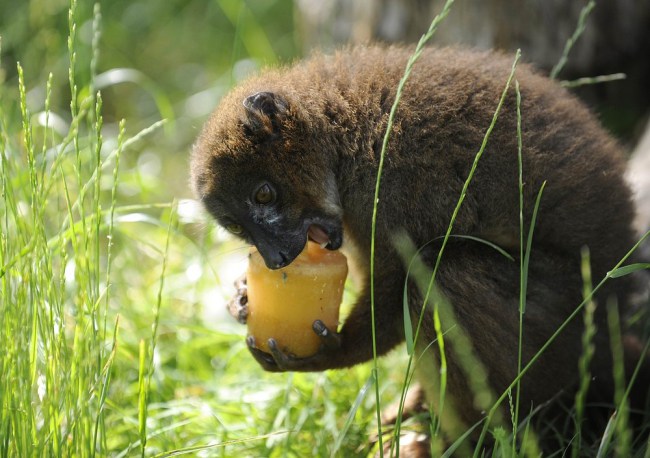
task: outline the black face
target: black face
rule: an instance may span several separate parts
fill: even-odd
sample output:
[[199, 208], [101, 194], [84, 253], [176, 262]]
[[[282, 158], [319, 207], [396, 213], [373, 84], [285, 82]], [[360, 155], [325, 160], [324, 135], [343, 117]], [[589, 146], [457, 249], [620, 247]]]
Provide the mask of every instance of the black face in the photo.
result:
[[309, 238], [334, 251], [342, 245], [342, 214], [335, 177], [326, 159], [332, 157], [332, 152], [326, 153], [323, 144], [310, 145], [304, 133], [306, 128], [296, 116], [288, 100], [278, 93], [263, 91], [248, 95], [236, 106], [222, 107], [223, 115], [210, 120], [200, 137], [193, 154], [193, 177], [196, 189], [206, 207], [219, 223], [233, 234], [256, 246], [269, 268], [276, 269], [290, 264], [304, 248]]
[[240, 183], [237, 187], [238, 192], [233, 193], [234, 186], [230, 188], [230, 192], [216, 192], [211, 196], [206, 196], [203, 202], [219, 223], [231, 233], [256, 246], [269, 269], [276, 269], [287, 266], [300, 254], [309, 238], [329, 249], [334, 250], [340, 248], [342, 241], [342, 224], [340, 218], [328, 214], [316, 205], [285, 191], [277, 184], [265, 179], [259, 179], [244, 183]]

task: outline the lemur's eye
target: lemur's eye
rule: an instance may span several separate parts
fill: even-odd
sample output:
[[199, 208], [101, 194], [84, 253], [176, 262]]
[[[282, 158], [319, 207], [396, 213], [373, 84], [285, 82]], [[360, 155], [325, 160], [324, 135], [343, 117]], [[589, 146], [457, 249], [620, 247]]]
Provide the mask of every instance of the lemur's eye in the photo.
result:
[[233, 234], [237, 235], [241, 235], [243, 232], [243, 228], [240, 224], [230, 223], [232, 224], [228, 224], [224, 227]]
[[264, 183], [255, 191], [254, 198], [255, 202], [259, 204], [268, 204], [274, 201], [276, 196], [274, 190], [270, 184]]

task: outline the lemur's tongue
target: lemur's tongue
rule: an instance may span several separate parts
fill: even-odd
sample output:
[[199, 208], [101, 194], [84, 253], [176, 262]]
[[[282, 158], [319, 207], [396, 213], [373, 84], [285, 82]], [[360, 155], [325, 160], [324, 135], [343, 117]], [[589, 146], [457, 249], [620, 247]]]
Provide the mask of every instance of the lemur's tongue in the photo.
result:
[[310, 225], [308, 229], [308, 237], [313, 241], [319, 244], [322, 248], [326, 248], [326, 247], [330, 241], [329, 236], [322, 228], [316, 225]]

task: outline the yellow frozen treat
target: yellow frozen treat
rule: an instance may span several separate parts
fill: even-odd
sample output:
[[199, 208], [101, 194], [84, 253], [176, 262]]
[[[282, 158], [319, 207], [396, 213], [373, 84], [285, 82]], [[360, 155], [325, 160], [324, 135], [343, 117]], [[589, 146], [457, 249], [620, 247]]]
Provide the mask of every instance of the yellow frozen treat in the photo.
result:
[[274, 337], [280, 350], [299, 357], [306, 357], [316, 353], [320, 345], [320, 339], [311, 328], [314, 320], [320, 320], [331, 330], [335, 332], [338, 326], [339, 310], [348, 269], [346, 257], [338, 251], [329, 251], [310, 241], [304, 250], [290, 265], [278, 270], [271, 270], [266, 267], [261, 256], [255, 248], [251, 249], [247, 274], [248, 296], [248, 331], [255, 339], [256, 347], [263, 351], [269, 352], [268, 339]]

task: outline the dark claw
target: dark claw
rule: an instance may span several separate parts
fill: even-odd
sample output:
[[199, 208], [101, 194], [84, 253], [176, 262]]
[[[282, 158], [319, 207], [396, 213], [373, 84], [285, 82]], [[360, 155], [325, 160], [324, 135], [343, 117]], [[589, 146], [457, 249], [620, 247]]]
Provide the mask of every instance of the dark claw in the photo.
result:
[[324, 347], [329, 350], [332, 350], [340, 348], [340, 336], [338, 333], [330, 331], [324, 324], [321, 320], [317, 320], [313, 323], [312, 327], [314, 331], [321, 339], [323, 346]]
[[255, 338], [251, 335], [250, 335], [246, 337], [246, 342], [248, 347], [251, 348], [255, 348]]
[[312, 327], [315, 333], [321, 337], [322, 338], [326, 337], [330, 332], [329, 331], [322, 321], [318, 320], [317, 320], [313, 323]]
[[300, 365], [304, 358], [298, 358], [288, 353], [286, 353], [280, 350], [275, 339], [271, 338], [268, 341], [268, 345], [271, 352], [272, 357], [275, 362], [280, 370], [288, 370], [297, 369]]
[[277, 372], [282, 370], [275, 361], [272, 355], [256, 348], [254, 336], [248, 336], [246, 339], [247, 347], [248, 345], [249, 350], [257, 362], [266, 370], [272, 372]]

